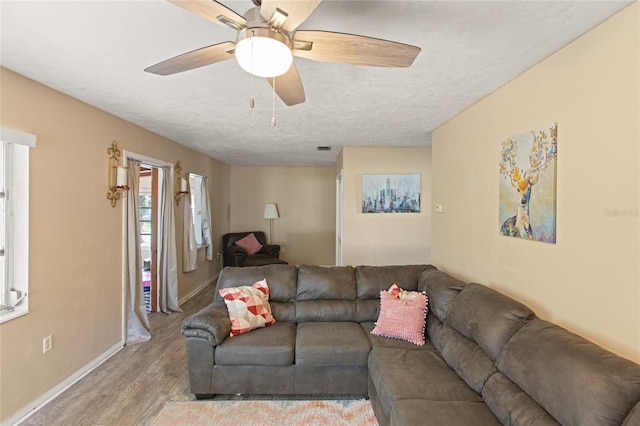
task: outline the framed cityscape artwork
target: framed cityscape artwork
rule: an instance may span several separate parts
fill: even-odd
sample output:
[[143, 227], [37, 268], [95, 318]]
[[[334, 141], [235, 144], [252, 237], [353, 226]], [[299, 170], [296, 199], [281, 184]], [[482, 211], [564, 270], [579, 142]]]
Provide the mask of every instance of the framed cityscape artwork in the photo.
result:
[[362, 213], [420, 213], [421, 178], [420, 174], [362, 174]]

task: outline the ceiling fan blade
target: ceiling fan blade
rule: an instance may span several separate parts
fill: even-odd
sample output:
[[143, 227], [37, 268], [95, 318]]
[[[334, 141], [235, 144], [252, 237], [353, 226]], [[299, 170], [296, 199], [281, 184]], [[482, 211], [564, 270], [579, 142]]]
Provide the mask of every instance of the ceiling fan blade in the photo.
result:
[[[420, 52], [419, 47], [391, 41], [369, 37], [349, 34], [324, 31], [309, 31], [302, 30], [295, 32], [293, 39], [293, 55], [313, 60], [327, 62], [336, 62], [359, 65], [386, 67], [409, 67]], [[311, 45], [309, 50], [309, 42]]]
[[292, 63], [290, 69], [285, 74], [275, 77], [275, 87], [274, 87], [273, 78], [267, 78], [270, 85], [274, 88], [276, 93], [286, 105], [291, 106], [302, 103], [306, 100], [303, 85], [296, 67], [294, 63]]
[[308, 18], [322, 0], [262, 0], [260, 11], [261, 16], [268, 21], [272, 19], [274, 12], [279, 9], [288, 15], [281, 27], [285, 30], [290, 32], [294, 30]]
[[167, 0], [171, 3], [181, 7], [195, 14], [212, 22], [223, 25], [228, 25], [218, 19], [221, 15], [229, 20], [236, 22], [242, 25], [246, 24], [246, 19], [232, 10], [214, 0]]
[[233, 49], [236, 47], [234, 42], [227, 41], [222, 43], [205, 47], [186, 53], [182, 54], [149, 67], [143, 71], [160, 75], [169, 75], [190, 70], [234, 58]]

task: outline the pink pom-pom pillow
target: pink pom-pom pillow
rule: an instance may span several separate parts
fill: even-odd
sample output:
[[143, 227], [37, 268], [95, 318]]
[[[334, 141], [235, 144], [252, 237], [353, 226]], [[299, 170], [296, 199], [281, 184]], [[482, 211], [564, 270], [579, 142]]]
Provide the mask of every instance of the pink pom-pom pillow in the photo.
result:
[[219, 293], [223, 298], [229, 312], [229, 316], [231, 323], [231, 331], [230, 336], [236, 336], [250, 331], [254, 329], [267, 326], [277, 322], [272, 315], [269, 303], [269, 288], [266, 279], [255, 283], [251, 286], [244, 286], [219, 289]]
[[428, 299], [426, 293], [411, 291], [406, 291], [393, 284], [388, 291], [384, 290], [380, 292], [381, 300], [381, 307], [379, 316], [375, 326], [370, 334], [386, 337], [401, 339], [421, 346], [425, 344], [424, 332], [425, 326], [425, 321], [428, 310]]
[[236, 245], [240, 247], [246, 251], [248, 255], [252, 255], [258, 252], [262, 247], [262, 246], [257, 239], [254, 234], [255, 233], [251, 233], [243, 238], [235, 242]]

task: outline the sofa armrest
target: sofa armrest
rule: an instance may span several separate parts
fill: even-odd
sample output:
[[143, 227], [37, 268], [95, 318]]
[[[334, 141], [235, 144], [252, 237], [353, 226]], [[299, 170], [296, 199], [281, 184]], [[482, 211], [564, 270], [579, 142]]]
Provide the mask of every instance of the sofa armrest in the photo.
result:
[[261, 248], [260, 252], [268, 255], [271, 257], [275, 258], [279, 258], [280, 246], [281, 245], [270, 244], [266, 244]]
[[225, 248], [225, 266], [243, 266], [245, 261], [248, 256], [247, 252], [239, 246], [233, 245]]
[[186, 319], [183, 323], [181, 329], [181, 334], [186, 337], [198, 337], [207, 339], [213, 347], [220, 344], [230, 335], [231, 327], [228, 311], [224, 303], [212, 303], [200, 311]]

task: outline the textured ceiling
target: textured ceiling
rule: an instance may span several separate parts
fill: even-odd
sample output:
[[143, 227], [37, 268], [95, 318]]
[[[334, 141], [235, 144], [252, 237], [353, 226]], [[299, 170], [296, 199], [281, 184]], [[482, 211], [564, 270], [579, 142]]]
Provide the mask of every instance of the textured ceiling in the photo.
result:
[[[0, 2], [1, 36], [0, 65], [231, 165], [333, 165], [342, 146], [430, 146], [432, 130], [630, 4], [624, 1], [323, 1], [300, 29], [327, 30], [359, 34], [416, 45], [423, 49], [410, 69], [363, 67], [317, 62], [295, 57], [308, 101], [289, 108], [276, 98], [275, 111], [278, 126], [271, 128], [272, 94], [269, 83], [257, 77], [254, 82], [255, 109], [249, 109], [252, 80], [233, 60], [166, 77], [145, 73], [142, 69], [168, 58], [204, 46], [235, 39], [235, 30], [210, 22], [164, 1], [4, 1]], [[254, 5], [249, 1], [220, 1], [241, 15]], [[332, 145], [330, 152], [317, 152], [318, 145]]]

